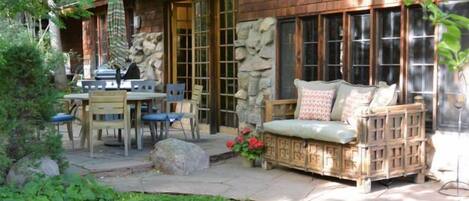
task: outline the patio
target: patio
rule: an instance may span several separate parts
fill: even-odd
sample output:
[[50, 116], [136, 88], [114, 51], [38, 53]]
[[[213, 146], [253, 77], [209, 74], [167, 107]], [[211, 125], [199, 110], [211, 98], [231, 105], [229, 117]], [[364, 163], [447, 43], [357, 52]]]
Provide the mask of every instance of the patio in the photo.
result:
[[98, 180], [113, 187], [117, 190], [126, 192], [130, 191], [135, 192], [158, 193], [193, 194], [219, 195], [225, 197], [241, 200], [274, 201], [317, 200], [332, 200], [336, 201], [349, 200], [443, 200], [459, 200], [451, 197], [446, 197], [437, 193], [441, 184], [434, 181], [428, 181], [423, 184], [414, 184], [407, 178], [392, 180], [388, 187], [376, 182], [373, 186], [372, 192], [368, 194], [361, 194], [356, 191], [354, 182], [316, 175], [312, 175], [301, 171], [278, 168], [268, 171], [258, 168], [245, 168], [241, 166], [240, 157], [213, 163], [209, 169], [187, 176], [162, 175], [154, 171], [145, 172], [121, 177], [102, 177]]
[[[142, 151], [137, 150], [133, 139], [132, 147], [129, 151], [129, 156], [125, 157], [123, 148], [119, 146], [108, 146], [104, 145], [104, 141], [114, 139], [113, 131], [110, 130], [108, 136], [104, 130], [102, 141], [96, 141], [95, 145], [96, 155], [92, 158], [89, 157], [89, 152], [87, 148], [83, 149], [76, 148], [76, 150], [72, 150], [71, 143], [67, 137], [63, 137], [63, 143], [66, 150], [65, 154], [70, 166], [69, 171], [78, 173], [82, 175], [92, 174], [98, 177], [105, 176], [122, 176], [145, 171], [151, 170], [153, 165], [149, 159], [149, 152], [153, 149], [152, 141], [148, 132], [148, 126], [143, 139], [144, 146]], [[193, 141], [188, 138], [187, 142], [193, 142], [199, 146], [209, 154], [211, 163], [221, 160], [234, 156], [225, 146], [225, 142], [233, 136], [221, 133], [214, 135], [203, 133], [200, 141]], [[80, 125], [74, 123], [74, 134], [75, 146], [78, 147]], [[181, 131], [171, 132], [169, 137], [184, 140], [184, 136]], [[63, 125], [60, 130], [64, 131], [66, 129]], [[131, 136], [136, 136], [133, 132]]]
[[[459, 200], [455, 198], [443, 196], [437, 192], [441, 185], [438, 181], [430, 180], [423, 184], [414, 184], [411, 177], [394, 179], [382, 182], [373, 182], [371, 193], [367, 194], [358, 193], [355, 186], [355, 182], [298, 171], [291, 169], [278, 167], [268, 171], [259, 168], [247, 168], [242, 166], [241, 157], [234, 157], [225, 147], [225, 140], [232, 139], [233, 135], [220, 133], [215, 135], [202, 134], [202, 141], [193, 142], [209, 153], [211, 162], [210, 168], [187, 176], [166, 175], [154, 169], [148, 158], [152, 145], [147, 132], [144, 138], [144, 151], [139, 151], [133, 145], [128, 157], [124, 157], [122, 147], [105, 146], [100, 140], [95, 147], [96, 153], [95, 158], [90, 158], [87, 149], [77, 149], [72, 152], [70, 142], [66, 136], [63, 141], [70, 167], [67, 171], [84, 175], [93, 174], [101, 182], [112, 187], [118, 191], [125, 192], [214, 195], [239, 200], [267, 200], [271, 201], [308, 200], [437, 200]], [[184, 140], [183, 132], [172, 132], [170, 136], [179, 139]], [[75, 123], [74, 127], [75, 139], [79, 139], [78, 133], [80, 126]], [[112, 130], [109, 135], [104, 134], [103, 140], [113, 138]]]

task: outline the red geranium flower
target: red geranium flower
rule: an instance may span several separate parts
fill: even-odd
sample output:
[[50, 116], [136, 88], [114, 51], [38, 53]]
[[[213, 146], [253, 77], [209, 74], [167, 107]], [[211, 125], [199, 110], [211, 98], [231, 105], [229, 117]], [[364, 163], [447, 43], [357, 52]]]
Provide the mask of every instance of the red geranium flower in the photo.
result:
[[230, 140], [229, 139], [226, 143], [227, 148], [231, 150], [233, 147], [235, 143], [234, 141]]
[[247, 127], [243, 129], [240, 133], [240, 135], [245, 135], [250, 133], [253, 131], [249, 128]]
[[256, 148], [256, 144], [259, 142], [257, 138], [253, 137], [252, 137], [248, 139], [248, 148], [250, 149], [254, 149]]
[[243, 136], [237, 136], [235, 140], [237, 141], [235, 142], [242, 143], [243, 143], [244, 139]]

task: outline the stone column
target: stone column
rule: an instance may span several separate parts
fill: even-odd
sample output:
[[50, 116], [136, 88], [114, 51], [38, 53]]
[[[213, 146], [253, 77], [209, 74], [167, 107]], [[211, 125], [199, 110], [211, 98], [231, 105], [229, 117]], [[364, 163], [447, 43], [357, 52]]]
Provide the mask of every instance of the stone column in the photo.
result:
[[155, 80], [157, 83], [157, 89], [162, 89], [164, 84], [163, 75], [163, 68], [162, 70], [164, 59], [164, 45], [163, 34], [162, 32], [154, 33], [145, 33], [144, 32], [133, 35], [133, 44], [130, 50], [130, 58], [132, 62], [136, 63], [140, 71], [141, 79], [150, 80]]
[[237, 39], [234, 43], [236, 48], [235, 51], [235, 58], [239, 63], [238, 81], [239, 85], [239, 91], [234, 95], [237, 99], [237, 106], [236, 111], [239, 118], [240, 127], [254, 127], [258, 128], [261, 124], [261, 114], [265, 98], [272, 98], [273, 84], [274, 75], [273, 70], [275, 63], [275, 29], [276, 19], [269, 17], [257, 20], [258, 21], [242, 22], [237, 24], [236, 29]]

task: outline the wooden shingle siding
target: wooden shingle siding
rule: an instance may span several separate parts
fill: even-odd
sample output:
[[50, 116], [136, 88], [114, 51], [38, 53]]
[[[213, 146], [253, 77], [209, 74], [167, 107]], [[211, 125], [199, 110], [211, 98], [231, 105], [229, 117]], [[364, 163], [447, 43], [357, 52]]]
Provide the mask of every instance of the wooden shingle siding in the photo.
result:
[[348, 11], [368, 9], [372, 7], [389, 7], [401, 5], [401, 0], [323, 0], [269, 0], [265, 1], [261, 0], [239, 0], [239, 14], [238, 12], [239, 21], [247, 21], [254, 20], [261, 18], [275, 16], [279, 18], [295, 16], [301, 16], [319, 13], [328, 13]]
[[164, 2], [160, 1], [148, 0], [137, 0], [135, 4], [135, 15], [141, 17], [141, 22], [139, 32], [162, 32], [164, 29]]

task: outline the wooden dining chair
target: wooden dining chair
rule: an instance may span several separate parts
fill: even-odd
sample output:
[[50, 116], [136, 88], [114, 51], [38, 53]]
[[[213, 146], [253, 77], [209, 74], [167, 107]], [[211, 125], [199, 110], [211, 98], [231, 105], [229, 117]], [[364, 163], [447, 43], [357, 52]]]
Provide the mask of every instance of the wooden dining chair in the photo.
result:
[[[156, 128], [157, 127], [157, 123], [161, 123], [160, 134], [160, 139], [167, 138], [169, 130], [169, 124], [172, 123], [179, 122], [183, 132], [185, 139], [187, 139], [187, 137], [181, 121], [184, 115], [182, 111], [182, 107], [179, 108], [181, 109], [175, 112], [155, 113], [144, 115], [143, 114], [142, 121], [143, 122], [155, 123]], [[167, 84], [166, 97], [166, 108], [169, 112], [172, 104], [183, 104], [184, 98], [185, 84]], [[163, 130], [164, 132], [164, 138], [163, 135]]]
[[[93, 157], [93, 129], [106, 129], [110, 128], [115, 129], [124, 129], [124, 145], [125, 151], [124, 155], [128, 156], [129, 141], [130, 135], [130, 123], [129, 119], [130, 115], [130, 111], [127, 106], [127, 91], [90, 91], [89, 108], [89, 136], [88, 136], [90, 152], [90, 157]], [[102, 115], [117, 115], [121, 118], [109, 120], [97, 118]]]
[[200, 131], [199, 124], [198, 120], [199, 106], [201, 99], [203, 89], [203, 85], [194, 85], [192, 88], [192, 92], [191, 99], [185, 102], [189, 102], [190, 107], [189, 108], [189, 112], [185, 113], [184, 112], [183, 118], [188, 119], [190, 120], [191, 132], [193, 140], [194, 139], [200, 140]]

